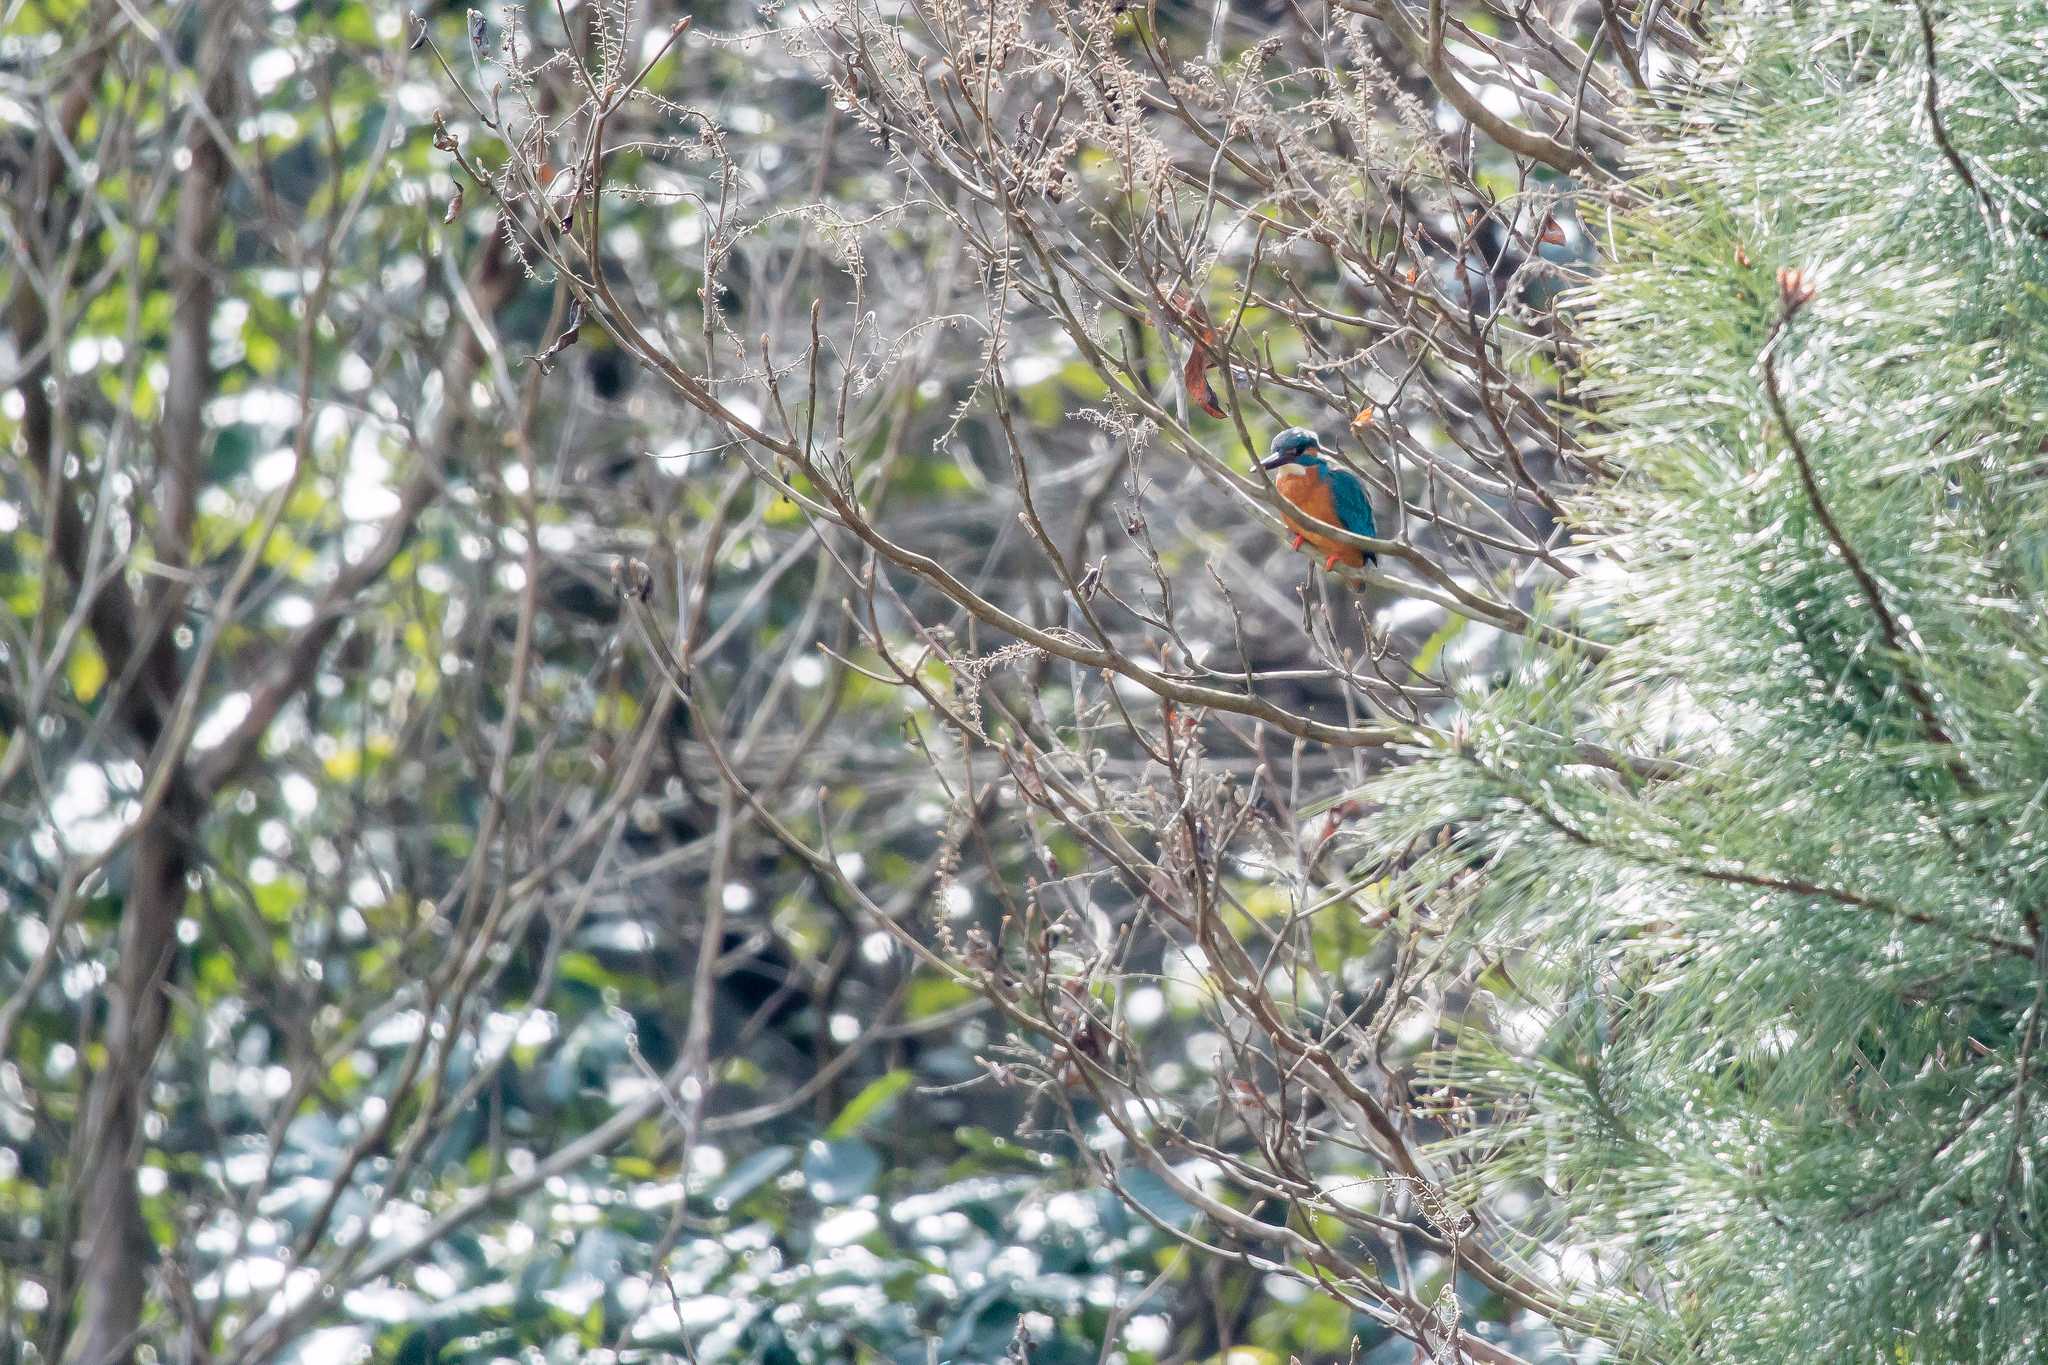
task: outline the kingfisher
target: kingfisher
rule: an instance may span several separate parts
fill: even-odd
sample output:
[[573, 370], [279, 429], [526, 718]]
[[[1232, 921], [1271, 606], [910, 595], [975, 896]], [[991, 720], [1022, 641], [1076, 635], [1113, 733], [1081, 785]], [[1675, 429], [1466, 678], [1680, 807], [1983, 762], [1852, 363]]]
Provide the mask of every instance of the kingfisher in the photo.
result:
[[[1280, 497], [1312, 518], [1365, 537], [1376, 537], [1375, 520], [1365, 487], [1356, 476], [1327, 462], [1316, 431], [1294, 426], [1277, 433], [1261, 466], [1272, 471]], [[1299, 549], [1305, 540], [1326, 553], [1325, 571], [1341, 563], [1357, 568], [1376, 562], [1375, 554], [1335, 540], [1290, 516], [1285, 519], [1295, 532], [1291, 548]]]

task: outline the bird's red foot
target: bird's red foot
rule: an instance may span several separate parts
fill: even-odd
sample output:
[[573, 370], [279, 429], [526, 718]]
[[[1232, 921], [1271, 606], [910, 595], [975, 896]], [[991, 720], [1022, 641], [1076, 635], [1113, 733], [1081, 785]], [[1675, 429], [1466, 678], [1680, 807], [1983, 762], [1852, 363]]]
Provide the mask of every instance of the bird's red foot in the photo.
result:
[[1340, 557], [1338, 553], [1332, 553], [1326, 558], [1325, 565], [1326, 572], [1333, 571]]
[[1291, 546], [1291, 550], [1299, 550], [1305, 542], [1305, 537], [1300, 534], [1296, 534], [1293, 538]]

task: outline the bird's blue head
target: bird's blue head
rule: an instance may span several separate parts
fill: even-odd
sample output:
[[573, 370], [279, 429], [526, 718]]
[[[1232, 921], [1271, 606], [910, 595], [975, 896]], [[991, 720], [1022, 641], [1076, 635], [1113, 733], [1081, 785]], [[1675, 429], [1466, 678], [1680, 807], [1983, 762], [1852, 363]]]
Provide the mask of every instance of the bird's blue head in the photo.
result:
[[1306, 464], [1315, 462], [1322, 450], [1318, 435], [1312, 430], [1300, 427], [1290, 427], [1278, 433], [1269, 445], [1269, 456], [1261, 463], [1265, 469], [1276, 469], [1292, 464]]

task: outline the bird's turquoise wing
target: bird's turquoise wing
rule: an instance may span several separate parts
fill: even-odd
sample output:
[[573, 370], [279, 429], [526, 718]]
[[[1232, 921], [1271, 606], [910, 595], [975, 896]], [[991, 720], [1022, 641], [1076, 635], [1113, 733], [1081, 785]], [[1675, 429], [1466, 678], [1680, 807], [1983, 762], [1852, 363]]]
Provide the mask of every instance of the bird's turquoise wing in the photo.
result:
[[1372, 537], [1377, 535], [1372, 508], [1363, 483], [1355, 476], [1346, 471], [1332, 467], [1327, 472], [1338, 520], [1346, 530], [1359, 535]]

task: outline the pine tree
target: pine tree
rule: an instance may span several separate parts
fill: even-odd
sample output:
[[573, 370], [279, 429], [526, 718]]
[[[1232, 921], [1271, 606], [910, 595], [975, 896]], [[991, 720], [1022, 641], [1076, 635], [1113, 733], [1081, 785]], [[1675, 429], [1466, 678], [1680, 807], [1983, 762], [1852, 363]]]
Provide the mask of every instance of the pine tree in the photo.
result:
[[[1528, 1230], [1584, 1305], [1634, 1358], [1748, 1361], [2008, 1361], [2048, 1355], [2047, 1110], [2048, 891], [2048, 193], [2046, 7], [1973, 0], [1941, 6], [1835, 0], [1805, 6], [1754, 5], [1728, 18], [1702, 77], [1645, 134], [1639, 207], [1619, 215], [1600, 278], [1579, 298], [1592, 451], [1614, 475], [1575, 509], [1596, 553], [1564, 603], [1607, 624], [1610, 656], [1534, 666], [1474, 706], [1445, 752], [1382, 781], [1387, 850], [1449, 827], [1454, 836], [1404, 884], [1417, 910], [1456, 909], [1473, 942], [1506, 959], [1495, 1022], [1443, 1064], [1484, 1118], [1463, 1138], [1475, 1187], [1547, 1191]], [[1629, 777], [1575, 764], [1575, 744], [1663, 758]]]

